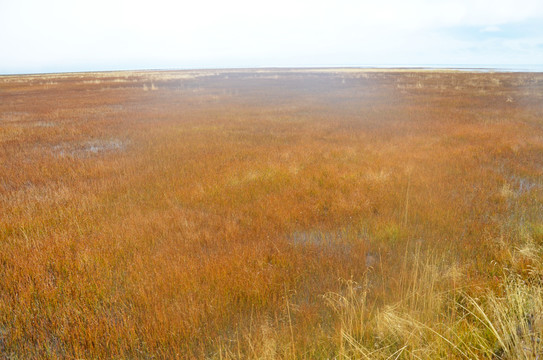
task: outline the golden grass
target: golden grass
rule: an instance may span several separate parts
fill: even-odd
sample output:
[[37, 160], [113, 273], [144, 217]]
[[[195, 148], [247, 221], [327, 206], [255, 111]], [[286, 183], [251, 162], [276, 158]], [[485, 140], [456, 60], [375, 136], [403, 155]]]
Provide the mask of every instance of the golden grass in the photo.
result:
[[[404, 285], [400, 288], [401, 300], [381, 308], [374, 308], [368, 301], [368, 294], [372, 291], [368, 274], [361, 285], [351, 281], [346, 284], [344, 294], [328, 293], [326, 298], [340, 319], [338, 358], [359, 359], [390, 359], [394, 358], [411, 359], [461, 358], [470, 359], [538, 359], [543, 352], [543, 286], [541, 279], [543, 264], [541, 256], [536, 257], [519, 250], [521, 257], [526, 256], [533, 261], [529, 274], [522, 274], [516, 266], [522, 265], [520, 258], [512, 259], [512, 267], [504, 270], [498, 287], [477, 291], [472, 284], [465, 284], [464, 277], [456, 265], [445, 264], [434, 257], [420, 258], [420, 248], [415, 248], [414, 256], [406, 256], [403, 261], [410, 269], [401, 273], [408, 276], [400, 279]], [[541, 252], [541, 244], [536, 249]], [[477, 297], [472, 294], [480, 292]]]
[[543, 74], [500, 73], [274, 70], [232, 70], [181, 72], [127, 72], [0, 77], [0, 311], [0, 353], [7, 358], [418, 358], [536, 358], [539, 351], [541, 247], [543, 241], [542, 174], [543, 144]]

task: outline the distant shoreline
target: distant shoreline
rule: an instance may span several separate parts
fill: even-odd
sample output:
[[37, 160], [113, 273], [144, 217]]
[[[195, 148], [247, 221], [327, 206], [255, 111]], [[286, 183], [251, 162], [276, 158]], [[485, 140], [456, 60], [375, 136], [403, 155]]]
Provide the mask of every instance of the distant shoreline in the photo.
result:
[[7, 74], [0, 74], [0, 77], [25, 76], [44, 76], [88, 74], [107, 74], [130, 73], [153, 72], [232, 72], [240, 71], [249, 72], [278, 72], [276, 71], [297, 72], [315, 71], [322, 72], [390, 72], [388, 71], [399, 72], [428, 71], [444, 72], [454, 71], [467, 72], [501, 72], [536, 73], [543, 72], [543, 65], [461, 65], [369, 65], [365, 66], [303, 67], [260, 67], [246, 68], [242, 67], [238, 68], [211, 68], [147, 69], [106, 70], [71, 71], [61, 72], [46, 72]]

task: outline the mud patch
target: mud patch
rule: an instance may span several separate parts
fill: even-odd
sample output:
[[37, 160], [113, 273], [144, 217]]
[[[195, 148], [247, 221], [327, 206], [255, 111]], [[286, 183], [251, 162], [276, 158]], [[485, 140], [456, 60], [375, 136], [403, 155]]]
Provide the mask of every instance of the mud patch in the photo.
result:
[[287, 236], [288, 241], [293, 245], [299, 247], [306, 247], [321, 251], [340, 253], [346, 255], [350, 255], [353, 250], [353, 241], [357, 239], [359, 236], [351, 231], [344, 229], [329, 231], [313, 229], [293, 232]]
[[123, 151], [126, 147], [126, 142], [119, 139], [97, 139], [89, 141], [76, 143], [62, 143], [52, 147], [52, 151], [55, 156], [62, 157], [69, 157], [82, 158], [99, 155], [107, 153]]

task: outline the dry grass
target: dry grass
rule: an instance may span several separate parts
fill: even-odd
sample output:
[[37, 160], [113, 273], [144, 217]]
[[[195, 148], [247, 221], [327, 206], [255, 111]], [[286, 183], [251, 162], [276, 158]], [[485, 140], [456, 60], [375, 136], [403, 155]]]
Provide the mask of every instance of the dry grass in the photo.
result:
[[535, 358], [539, 355], [543, 227], [543, 74], [499, 73], [289, 70], [168, 72], [128, 72], [0, 77], [0, 353], [6, 358], [441, 358]]

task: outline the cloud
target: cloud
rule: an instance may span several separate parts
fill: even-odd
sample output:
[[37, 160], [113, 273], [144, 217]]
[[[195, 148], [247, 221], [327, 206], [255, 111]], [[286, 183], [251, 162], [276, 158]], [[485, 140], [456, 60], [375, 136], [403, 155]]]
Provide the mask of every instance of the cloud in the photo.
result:
[[496, 26], [488, 26], [480, 30], [482, 32], [491, 32], [491, 33], [495, 32], [499, 32], [501, 31], [500, 27]]

